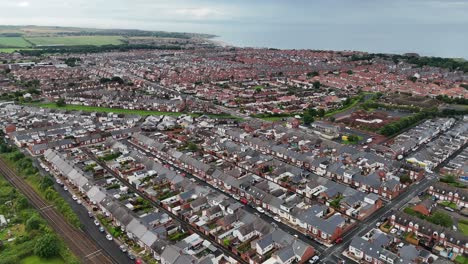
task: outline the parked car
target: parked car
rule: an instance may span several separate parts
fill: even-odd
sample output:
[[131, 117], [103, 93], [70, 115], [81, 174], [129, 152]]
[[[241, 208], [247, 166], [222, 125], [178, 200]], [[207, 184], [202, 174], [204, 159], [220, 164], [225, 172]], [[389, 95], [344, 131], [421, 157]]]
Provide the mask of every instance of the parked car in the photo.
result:
[[281, 222], [281, 220], [278, 216], [274, 216], [273, 219], [278, 222]]
[[106, 237], [107, 240], [112, 241], [113, 239], [113, 237], [109, 234], [107, 234]]
[[343, 239], [344, 238], [340, 237], [336, 239], [335, 242], [337, 244], [339, 244], [343, 242]]
[[391, 229], [390, 233], [393, 234], [397, 233], [397, 229], [393, 228], [394, 229]]
[[99, 232], [103, 233], [105, 231], [104, 227], [100, 226], [102, 227], [99, 227]]
[[88, 215], [90, 218], [94, 218], [92, 217], [94, 216], [92, 212], [88, 211]]
[[64, 190], [67, 191], [68, 191], [68, 187], [64, 185]]
[[128, 253], [128, 257], [132, 260], [136, 259], [134, 258], [136, 257], [132, 254]]
[[261, 213], [264, 213], [265, 212], [263, 208], [259, 207], [256, 207], [256, 210]]
[[377, 228], [381, 226], [383, 224], [381, 222], [377, 222], [376, 225]]
[[451, 208], [446, 206], [446, 207], [443, 208], [446, 210], [452, 212], [456, 211], [455, 210]]
[[75, 202], [76, 201], [78, 200], [78, 197], [75, 195], [73, 195], [72, 198]]
[[82, 200], [80, 199], [78, 199], [77, 202], [78, 204], [82, 204]]
[[120, 248], [121, 251], [125, 253], [126, 252], [128, 251], [127, 247], [125, 245], [121, 245]]
[[313, 256], [315, 257], [311, 257], [313, 258], [309, 260], [309, 263], [313, 263], [311, 264], [316, 263], [319, 261], [319, 258], [320, 260], [319, 256]]
[[96, 219], [95, 221], [94, 219], [94, 224], [97, 226], [101, 225], [100, 224], [100, 222]]

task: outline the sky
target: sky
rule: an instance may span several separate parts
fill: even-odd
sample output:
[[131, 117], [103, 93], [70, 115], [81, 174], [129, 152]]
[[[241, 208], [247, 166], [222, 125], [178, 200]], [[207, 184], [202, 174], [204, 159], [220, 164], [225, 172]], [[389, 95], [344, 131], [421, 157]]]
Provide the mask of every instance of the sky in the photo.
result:
[[468, 41], [468, 0], [268, 0], [172, 0], [168, 1], [152, 0], [0, 0], [0, 24], [9, 25], [42, 25], [137, 29], [208, 33], [215, 34], [222, 40], [234, 45], [281, 48], [359, 50], [375, 52], [419, 52], [425, 55], [461, 57], [468, 58], [468, 50], [465, 46]]

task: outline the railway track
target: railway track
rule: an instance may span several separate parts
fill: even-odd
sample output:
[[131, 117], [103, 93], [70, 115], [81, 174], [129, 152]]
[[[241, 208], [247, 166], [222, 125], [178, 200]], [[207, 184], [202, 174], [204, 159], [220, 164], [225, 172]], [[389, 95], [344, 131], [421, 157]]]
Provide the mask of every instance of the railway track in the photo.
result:
[[49, 203], [36, 193], [34, 189], [12, 170], [4, 160], [0, 158], [0, 174], [2, 174], [6, 180], [24, 194], [29, 201], [39, 212], [57, 234], [62, 237], [66, 244], [75, 255], [79, 258], [82, 263], [99, 264], [116, 263], [100, 249], [100, 247], [82, 231], [77, 229], [70, 225], [62, 215]]

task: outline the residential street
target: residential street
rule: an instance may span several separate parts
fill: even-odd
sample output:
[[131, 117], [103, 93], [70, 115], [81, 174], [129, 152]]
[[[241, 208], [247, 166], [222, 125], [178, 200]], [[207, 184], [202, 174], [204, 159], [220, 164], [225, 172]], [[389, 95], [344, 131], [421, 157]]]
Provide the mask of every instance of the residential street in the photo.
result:
[[[280, 222], [276, 222], [273, 218], [265, 214], [259, 213], [253, 206], [248, 205], [243, 207], [249, 212], [254, 214], [258, 214], [262, 219], [270, 223], [275, 223], [283, 230], [293, 235], [297, 235], [301, 240], [310, 244], [319, 252], [320, 252], [326, 249], [325, 246], [309, 238], [304, 234], [289, 226]], [[232, 197], [232, 195], [214, 187], [205, 181], [202, 180], [185, 171], [183, 171], [176, 167], [171, 165], [175, 169], [179, 171], [184, 172], [188, 178], [195, 179], [199, 185], [208, 187], [224, 194], [228, 196], [228, 197]], [[138, 146], [131, 143], [127, 140], [122, 140], [123, 143], [130, 147], [144, 151], [144, 149]], [[151, 153], [144, 153], [150, 157], [155, 158], [157, 157]], [[160, 161], [164, 163], [164, 161]]]
[[[71, 207], [78, 216], [82, 225], [82, 230], [89, 236], [112, 258], [114, 262], [118, 263], [129, 264], [134, 263], [126, 254], [120, 251], [118, 244], [114, 241], [108, 241], [105, 237], [105, 233], [100, 233], [98, 229], [94, 224], [94, 218], [90, 218], [88, 215], [88, 210], [82, 205], [80, 205], [74, 201], [73, 202], [72, 196], [69, 192], [64, 190], [63, 187], [56, 183], [55, 182], [54, 187]], [[49, 173], [39, 166], [37, 161], [38, 160], [34, 159], [36, 167], [40, 172], [42, 176], [48, 177]]]

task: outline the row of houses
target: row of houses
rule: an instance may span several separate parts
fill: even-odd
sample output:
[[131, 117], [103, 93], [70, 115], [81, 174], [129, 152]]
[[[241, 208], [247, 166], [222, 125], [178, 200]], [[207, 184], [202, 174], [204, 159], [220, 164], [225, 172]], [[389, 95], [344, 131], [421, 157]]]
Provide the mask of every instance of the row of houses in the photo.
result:
[[[197, 229], [224, 245], [246, 261], [252, 263], [264, 263], [268, 261], [272, 263], [290, 263], [294, 261], [304, 263], [315, 254], [315, 249], [291, 235], [264, 221], [260, 218], [244, 210], [242, 204], [211, 188], [202, 186], [182, 175], [136, 151], [129, 151], [128, 155], [139, 163], [144, 164], [144, 171], [149, 173], [139, 173], [140, 177], [127, 177], [128, 181], [173, 213], [183, 218]], [[188, 157], [179, 157], [189, 164], [186, 169], [197, 175], [207, 170], [203, 165]], [[157, 152], [153, 150], [161, 147], [155, 142], [145, 141], [146, 137], [137, 133], [134, 138], [139, 138], [145, 146], [150, 146], [156, 155], [168, 155], [166, 151]], [[117, 141], [109, 146], [117, 151], [121, 151], [125, 146]]]
[[[195, 234], [193, 234], [185, 239], [177, 243], [170, 241], [170, 236], [175, 233], [180, 232], [181, 226], [165, 213], [159, 212], [155, 209], [142, 215], [137, 215], [131, 210], [112, 195], [104, 188], [95, 183], [92, 176], [84, 172], [71, 160], [62, 154], [54, 150], [49, 149], [44, 154], [45, 159], [55, 172], [66, 179], [68, 182], [77, 187], [80, 192], [89, 199], [89, 203], [97, 209], [109, 219], [111, 219], [114, 225], [124, 230], [129, 239], [133, 240], [146, 251], [151, 253], [154, 258], [164, 263], [225, 263], [228, 259], [215, 247]], [[210, 252], [199, 258], [194, 254], [190, 254], [190, 250], [195, 247], [206, 249]]]
[[351, 222], [349, 218], [342, 217], [341, 213], [324, 205], [312, 205], [305, 203], [301, 197], [296, 194], [291, 192], [277, 184], [270, 182], [254, 174], [245, 174], [239, 173], [237, 177], [232, 175], [233, 172], [224, 172], [214, 168], [188, 155], [173, 149], [167, 149], [163, 144], [145, 136], [140, 134], [135, 134], [132, 138], [135, 143], [146, 148], [156, 155], [156, 157], [169, 162], [183, 169], [197, 177], [230, 194], [237, 197], [245, 203], [251, 203], [267, 210], [287, 221], [308, 232], [311, 236], [324, 243], [332, 243], [342, 235], [343, 231], [351, 226]]

